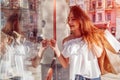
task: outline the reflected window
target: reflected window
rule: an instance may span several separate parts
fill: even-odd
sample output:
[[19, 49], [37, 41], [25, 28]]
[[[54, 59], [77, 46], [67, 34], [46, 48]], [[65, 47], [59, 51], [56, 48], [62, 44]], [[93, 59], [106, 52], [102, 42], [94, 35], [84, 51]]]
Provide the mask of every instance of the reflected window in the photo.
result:
[[109, 21], [111, 20], [111, 13], [107, 13], [106, 16], [106, 20]]
[[111, 27], [111, 31], [112, 35], [114, 35], [115, 37], [116, 29], [115, 27]]
[[96, 17], [94, 13], [92, 16], [92, 20], [94, 23], [96, 18], [94, 17]]
[[95, 9], [96, 7], [96, 1], [92, 1], [92, 9]]
[[18, 9], [20, 7], [20, 3], [19, 0], [10, 0], [10, 5], [9, 3], [10, 7], [10, 8], [14, 9]]
[[108, 7], [112, 7], [112, 1], [111, 0], [107, 0], [107, 5], [106, 6]]
[[102, 21], [102, 13], [98, 13], [98, 21]]
[[4, 26], [5, 22], [5, 17], [3, 12], [1, 12], [1, 28]]
[[33, 23], [33, 15], [30, 15], [30, 23]]
[[32, 3], [29, 3], [29, 8], [32, 9], [33, 9], [33, 7]]
[[102, 5], [102, 0], [98, 0], [98, 7], [101, 7]]

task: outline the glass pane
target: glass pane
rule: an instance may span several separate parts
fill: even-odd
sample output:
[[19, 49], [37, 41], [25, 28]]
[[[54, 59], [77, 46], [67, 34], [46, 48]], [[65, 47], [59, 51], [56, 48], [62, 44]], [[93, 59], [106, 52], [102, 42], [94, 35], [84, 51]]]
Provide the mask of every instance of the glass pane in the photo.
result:
[[[5, 49], [1, 54], [5, 53], [5, 55], [0, 55], [0, 79], [15, 79], [34, 80], [45, 80], [49, 68], [53, 60], [54, 54], [53, 50], [48, 47], [45, 51], [43, 55], [39, 65], [35, 68], [31, 65], [32, 63], [31, 59], [32, 60], [36, 57], [41, 46], [41, 41], [44, 39], [51, 39], [55, 36], [52, 36], [55, 34], [53, 30], [53, 17], [54, 19], [53, 12], [54, 8], [53, 3], [54, 0], [2, 0], [1, 3], [1, 28], [0, 26], [1, 32], [1, 37], [7, 37], [1, 39], [1, 43], [6, 42], [8, 41], [9, 43], [10, 44], [6, 44]], [[68, 31], [66, 20], [67, 20], [68, 8], [67, 4], [65, 0], [56, 0], [56, 28], [57, 42], [59, 46], [59, 47], [62, 51], [62, 45], [61, 45], [63, 38], [69, 34], [69, 29]], [[68, 69], [63, 69], [62, 67], [56, 59], [53, 77], [53, 80], [68, 80], [69, 75], [67, 74], [69, 73]], [[18, 37], [20, 37], [20, 40], [18, 40]], [[9, 36], [10, 40], [8, 40], [8, 39]], [[66, 73], [64, 76], [63, 73]]]

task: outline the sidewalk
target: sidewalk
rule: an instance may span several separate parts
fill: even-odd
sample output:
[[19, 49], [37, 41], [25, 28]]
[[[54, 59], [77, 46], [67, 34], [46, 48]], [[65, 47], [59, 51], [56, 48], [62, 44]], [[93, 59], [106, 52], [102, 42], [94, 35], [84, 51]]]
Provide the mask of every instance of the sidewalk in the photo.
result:
[[102, 79], [103, 80], [120, 80], [120, 73], [116, 75], [114, 74], [109, 73], [107, 74], [106, 74], [101, 77]]

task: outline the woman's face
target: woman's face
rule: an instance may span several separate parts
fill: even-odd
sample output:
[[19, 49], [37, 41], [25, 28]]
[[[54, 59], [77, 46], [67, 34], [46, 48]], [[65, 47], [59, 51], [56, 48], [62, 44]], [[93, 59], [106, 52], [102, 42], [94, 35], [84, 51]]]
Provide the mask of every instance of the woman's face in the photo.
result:
[[80, 26], [79, 21], [79, 20], [75, 18], [72, 12], [70, 12], [68, 19], [68, 23], [71, 31], [74, 31], [79, 30], [79, 24]]

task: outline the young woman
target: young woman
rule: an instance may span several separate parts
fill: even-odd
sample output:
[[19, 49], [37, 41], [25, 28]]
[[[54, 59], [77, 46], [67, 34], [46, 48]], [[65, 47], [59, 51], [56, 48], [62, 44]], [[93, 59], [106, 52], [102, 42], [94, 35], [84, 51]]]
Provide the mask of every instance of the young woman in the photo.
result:
[[[18, 13], [14, 13], [9, 16], [5, 25], [1, 30], [1, 38], [2, 36], [1, 41], [2, 47], [0, 48], [3, 48], [4, 51], [6, 44], [9, 45], [12, 43], [13, 37], [14, 32], [16, 32], [20, 34], [21, 34], [21, 30], [19, 26], [20, 16]], [[3, 36], [5, 37], [2, 37]], [[4, 53], [4, 52], [3, 51], [3, 53]]]
[[[21, 35], [19, 34], [21, 34], [21, 30], [19, 26], [20, 16], [18, 13], [15, 13], [11, 14], [8, 18], [6, 24], [5, 22], [5, 26], [1, 29], [2, 36], [4, 35], [6, 36], [2, 38], [3, 42], [0, 42], [4, 45], [3, 46], [4, 51], [1, 53], [5, 55], [2, 55], [1, 60], [0, 66], [1, 64], [0, 68], [0, 72], [1, 76], [0, 79], [7, 79], [9, 77], [13, 77], [14, 75], [13, 69], [14, 71], [13, 67], [14, 63], [15, 63], [15, 65], [16, 65], [15, 60], [15, 57], [13, 57], [15, 52], [15, 50], [18, 50], [14, 48], [13, 49], [13, 44], [16, 40], [18, 42], [16, 42], [17, 44], [20, 40]], [[20, 69], [21, 67], [22, 65], [22, 63], [21, 65], [21, 66], [19, 66]], [[17, 66], [14, 66], [16, 69], [17, 67]], [[7, 77], [2, 77], [2, 76], [6, 76]], [[21, 62], [19, 61], [20, 64]]]
[[[70, 66], [70, 79], [68, 80], [101, 80], [100, 75], [108, 72], [104, 69], [104, 62], [105, 54], [106, 56], [104, 49], [108, 50], [113, 53], [116, 53], [116, 50], [110, 45], [105, 36], [105, 34], [104, 30], [99, 29], [96, 27], [94, 25], [91, 21], [90, 19], [84, 11], [78, 6], [73, 6], [70, 8], [70, 12], [68, 18], [68, 22], [71, 33], [70, 35], [63, 40], [63, 50], [61, 53], [57, 45], [55, 40], [53, 39], [51, 40], [49, 44], [50, 46], [55, 52], [59, 60], [62, 65], [62, 66], [66, 68], [69, 64]], [[110, 70], [114, 72], [113, 68], [109, 68], [112, 69]], [[120, 46], [120, 42], [119, 45]], [[120, 49], [120, 47], [118, 48]]]

